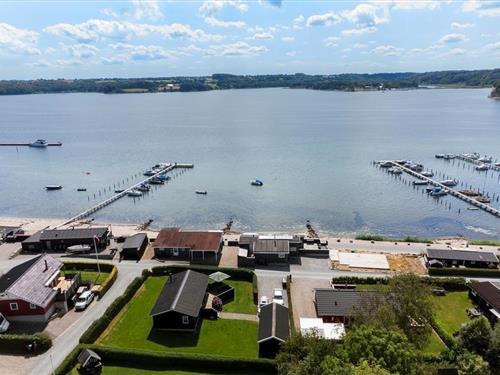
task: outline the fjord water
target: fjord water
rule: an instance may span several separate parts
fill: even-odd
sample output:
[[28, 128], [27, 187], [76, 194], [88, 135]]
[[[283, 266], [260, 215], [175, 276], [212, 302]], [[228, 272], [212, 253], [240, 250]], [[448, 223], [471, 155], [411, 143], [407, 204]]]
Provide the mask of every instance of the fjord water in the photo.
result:
[[[177, 176], [168, 185], [157, 188], [139, 200], [125, 197], [95, 214], [96, 221], [138, 223], [152, 218], [156, 227], [171, 226], [205, 229], [221, 229], [230, 217], [235, 218], [235, 229], [262, 231], [303, 230], [307, 218], [321, 231], [337, 233], [371, 232], [392, 235], [496, 237], [500, 235], [499, 219], [481, 211], [470, 211], [465, 204], [452, 197], [434, 199], [409, 184], [410, 177], [394, 178], [372, 165], [372, 161], [383, 159], [409, 159], [423, 163], [429, 168], [496, 195], [500, 194], [500, 172], [478, 173], [463, 162], [436, 160], [434, 154], [444, 152], [477, 152], [500, 158], [500, 102], [487, 99], [489, 89], [424, 90], [350, 93], [283, 89], [257, 89], [165, 94], [56, 94], [0, 97], [0, 142], [26, 142], [39, 138], [63, 142], [63, 146], [44, 149], [0, 147], [0, 216], [67, 218], [112, 194], [113, 186], [124, 180], [137, 181], [135, 175], [158, 162], [194, 162], [195, 168]], [[48, 184], [62, 184], [63, 190], [48, 192], [42, 188]], [[255, 178], [264, 180], [263, 188], [251, 186], [249, 181]], [[207, 196], [194, 194], [194, 190], [208, 190]], [[86, 187], [88, 192], [76, 192], [79, 187]], [[491, 204], [498, 208], [500, 203], [495, 200]]]

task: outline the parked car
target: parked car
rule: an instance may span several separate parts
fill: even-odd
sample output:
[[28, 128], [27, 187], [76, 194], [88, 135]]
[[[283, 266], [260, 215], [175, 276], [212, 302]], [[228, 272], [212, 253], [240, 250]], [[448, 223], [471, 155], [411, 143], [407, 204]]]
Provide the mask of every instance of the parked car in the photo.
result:
[[258, 312], [260, 315], [261, 308], [268, 304], [269, 304], [269, 298], [265, 296], [262, 296], [259, 303], [258, 308]]
[[275, 288], [273, 291], [273, 298], [272, 302], [275, 303], [281, 304], [282, 305], [284, 304], [283, 295], [283, 289], [279, 288]]
[[90, 291], [85, 291], [80, 295], [76, 301], [75, 306], [75, 310], [77, 311], [86, 309], [87, 306], [93, 301], [94, 297], [94, 293]]
[[9, 328], [10, 324], [6, 318], [0, 313], [0, 333], [2, 333], [6, 332]]

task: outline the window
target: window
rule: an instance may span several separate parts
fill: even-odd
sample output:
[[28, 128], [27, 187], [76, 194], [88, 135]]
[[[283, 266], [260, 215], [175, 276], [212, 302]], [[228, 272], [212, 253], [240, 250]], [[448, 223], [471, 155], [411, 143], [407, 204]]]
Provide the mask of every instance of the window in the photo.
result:
[[10, 303], [10, 310], [13, 311], [17, 311], [18, 309], [18, 304], [16, 303]]
[[283, 253], [279, 253], [278, 256], [278, 258], [283, 259], [285, 258], [285, 254]]
[[185, 315], [183, 315], [182, 318], [182, 324], [189, 324], [189, 317]]
[[33, 310], [37, 308], [37, 306], [33, 304], [30, 303], [29, 306], [29, 308]]
[[179, 249], [177, 248], [173, 248], [173, 254], [174, 256], [178, 256], [179, 254]]

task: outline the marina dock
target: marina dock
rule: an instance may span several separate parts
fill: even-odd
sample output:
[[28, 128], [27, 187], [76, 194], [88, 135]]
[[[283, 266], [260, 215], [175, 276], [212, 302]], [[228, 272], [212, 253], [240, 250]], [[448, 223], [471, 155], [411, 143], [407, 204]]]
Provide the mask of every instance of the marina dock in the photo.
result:
[[92, 214], [116, 201], [121, 198], [125, 196], [131, 191], [155, 178], [158, 178], [161, 174], [180, 168], [192, 168], [195, 166], [193, 164], [181, 163], [170, 163], [161, 168], [153, 175], [149, 176], [141, 181], [136, 183], [133, 185], [97, 204], [78, 214], [64, 222], [56, 226], [55, 229], [72, 223], [87, 217]]
[[500, 167], [497, 166], [490, 163], [484, 163], [479, 161], [479, 160], [465, 156], [460, 154], [461, 155], [456, 155], [455, 158], [461, 160], [477, 165], [483, 165], [487, 167], [488, 167], [489, 170], [493, 170], [499, 172], [500, 172]]
[[500, 218], [500, 210], [497, 209], [487, 204], [478, 201], [468, 196], [467, 196], [452, 188], [444, 185], [437, 181], [429, 177], [423, 175], [394, 161], [390, 161], [394, 167], [399, 168], [410, 175], [419, 179], [420, 180], [427, 181], [430, 185], [441, 188], [447, 192], [448, 194], [479, 208], [480, 209], [491, 214], [496, 217]]

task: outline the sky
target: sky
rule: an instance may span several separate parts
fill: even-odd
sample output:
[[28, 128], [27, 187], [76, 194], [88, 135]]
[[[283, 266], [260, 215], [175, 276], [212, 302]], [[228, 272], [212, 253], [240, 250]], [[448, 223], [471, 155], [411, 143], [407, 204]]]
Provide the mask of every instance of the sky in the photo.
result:
[[73, 78], [198, 76], [216, 73], [251, 74], [294, 73], [321, 74], [423, 71], [500, 68], [500, 1], [472, 0], [436, 0], [334, 1], [260, 0], [156, 1], [152, 0], [114, 1], [19, 1], [4, 1], [0, 2], [0, 79]]

